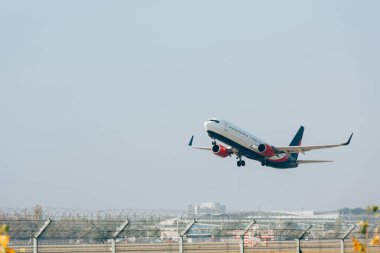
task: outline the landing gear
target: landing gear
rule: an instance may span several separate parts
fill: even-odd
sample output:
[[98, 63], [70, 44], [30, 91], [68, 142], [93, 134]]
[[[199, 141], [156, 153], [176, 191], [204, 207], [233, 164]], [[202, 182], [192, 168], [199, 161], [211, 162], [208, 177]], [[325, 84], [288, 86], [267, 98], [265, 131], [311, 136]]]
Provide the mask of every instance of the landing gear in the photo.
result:
[[268, 160], [264, 159], [261, 161], [261, 165], [264, 166], [268, 166], [267, 161]]
[[237, 161], [237, 166], [240, 167], [241, 166], [245, 166], [245, 161], [241, 159], [241, 155], [239, 154], [235, 154], [237, 155], [236, 159], [240, 159]]
[[213, 138], [212, 145], [216, 145], [216, 140], [214, 139]]
[[237, 162], [237, 166], [240, 167], [241, 166], [245, 166], [245, 161], [243, 160], [238, 160]]

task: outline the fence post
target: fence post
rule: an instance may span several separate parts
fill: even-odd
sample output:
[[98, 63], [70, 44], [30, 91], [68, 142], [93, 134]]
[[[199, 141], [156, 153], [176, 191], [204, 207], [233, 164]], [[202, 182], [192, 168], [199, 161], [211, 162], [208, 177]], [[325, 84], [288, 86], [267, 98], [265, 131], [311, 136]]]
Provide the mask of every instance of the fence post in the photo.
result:
[[51, 222], [51, 220], [52, 219], [48, 218], [39, 230], [34, 234], [33, 239], [33, 253], [38, 253], [38, 239], [43, 232], [44, 232], [47, 227]]
[[112, 253], [116, 253], [116, 242], [115, 240], [118, 235], [122, 232], [129, 223], [129, 220], [128, 219], [124, 221], [117, 229], [112, 235], [111, 242], [111, 247]]
[[253, 219], [247, 226], [240, 235], [240, 253], [244, 253], [244, 237], [245, 235], [252, 226], [253, 225], [257, 222]]
[[296, 253], [301, 253], [300, 248], [300, 240], [301, 239], [297, 238], [296, 243], [297, 247], [296, 245], [296, 251], [297, 249]]
[[351, 226], [347, 232], [345, 233], [341, 239], [341, 253], [344, 253], [344, 242], [348, 235], [352, 232], [355, 227], [354, 223], [353, 225], [352, 223]]
[[297, 240], [297, 244], [296, 251], [297, 249], [296, 253], [302, 253], [300, 243], [300, 241], [305, 234], [309, 231], [312, 226], [311, 223], [307, 228], [298, 235]]
[[186, 227], [179, 235], [179, 253], [183, 253], [183, 236], [187, 235], [186, 234], [190, 229], [196, 222], [196, 221], [194, 218]]
[[179, 236], [179, 253], [182, 253], [183, 251], [183, 237], [181, 236]]

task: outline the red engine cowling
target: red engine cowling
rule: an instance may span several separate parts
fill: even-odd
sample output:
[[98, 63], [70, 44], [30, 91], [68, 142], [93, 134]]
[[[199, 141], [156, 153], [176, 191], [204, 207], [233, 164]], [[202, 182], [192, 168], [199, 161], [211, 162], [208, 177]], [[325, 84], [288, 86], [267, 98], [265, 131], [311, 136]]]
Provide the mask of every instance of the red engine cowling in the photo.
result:
[[266, 157], [271, 157], [277, 154], [275, 152], [273, 149], [270, 145], [266, 144], [261, 144], [258, 146], [258, 150], [261, 154], [262, 155]]
[[214, 145], [212, 148], [212, 150], [214, 154], [223, 158], [227, 157], [228, 155], [229, 157], [229, 152], [226, 147], [222, 146], [224, 145], [217, 144], [219, 145]]

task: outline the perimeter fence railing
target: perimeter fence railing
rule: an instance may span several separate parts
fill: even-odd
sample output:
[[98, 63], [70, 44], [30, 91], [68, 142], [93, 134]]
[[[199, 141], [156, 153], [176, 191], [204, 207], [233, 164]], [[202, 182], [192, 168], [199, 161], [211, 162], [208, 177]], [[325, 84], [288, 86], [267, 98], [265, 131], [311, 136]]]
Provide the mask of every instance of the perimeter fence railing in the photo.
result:
[[[0, 209], [0, 224], [10, 225], [11, 246], [16, 248], [18, 252], [50, 252], [52, 248], [59, 248], [61, 252], [72, 252], [77, 246], [83, 252], [120, 252], [129, 251], [152, 252], [204, 252], [208, 251], [219, 252], [256, 252], [267, 250], [274, 252], [301, 252], [310, 249], [333, 252], [351, 252], [350, 236], [355, 236], [365, 240], [354, 223], [341, 217], [334, 219], [288, 219], [269, 217], [239, 215], [199, 217], [188, 218], [184, 212], [154, 211], [156, 212], [141, 211], [105, 212], [66, 214], [55, 215], [41, 210], [14, 212]], [[368, 237], [373, 235], [377, 220], [371, 220], [370, 229]], [[379, 247], [372, 247], [369, 251], [380, 252]]]

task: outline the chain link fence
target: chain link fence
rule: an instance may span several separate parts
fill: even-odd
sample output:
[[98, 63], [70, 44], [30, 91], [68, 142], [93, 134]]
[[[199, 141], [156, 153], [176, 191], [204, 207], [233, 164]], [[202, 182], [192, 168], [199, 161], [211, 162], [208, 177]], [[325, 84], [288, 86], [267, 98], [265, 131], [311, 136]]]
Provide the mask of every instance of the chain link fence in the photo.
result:
[[[38, 208], [31, 210], [0, 209], [0, 223], [10, 225], [11, 245], [19, 252], [138, 252], [262, 252], [266, 251], [275, 252], [306, 252], [311, 251], [352, 252], [349, 238], [354, 235], [364, 239], [354, 222], [341, 216], [334, 219], [286, 219], [241, 214], [218, 217], [187, 217], [185, 213], [180, 211], [152, 211], [132, 210], [88, 212], [57, 212], [53, 213]], [[378, 220], [372, 219], [370, 223], [370, 228], [369, 236], [373, 235]], [[371, 247], [369, 252], [380, 252], [379, 247]], [[358, 222], [363, 217], [356, 217]]]

